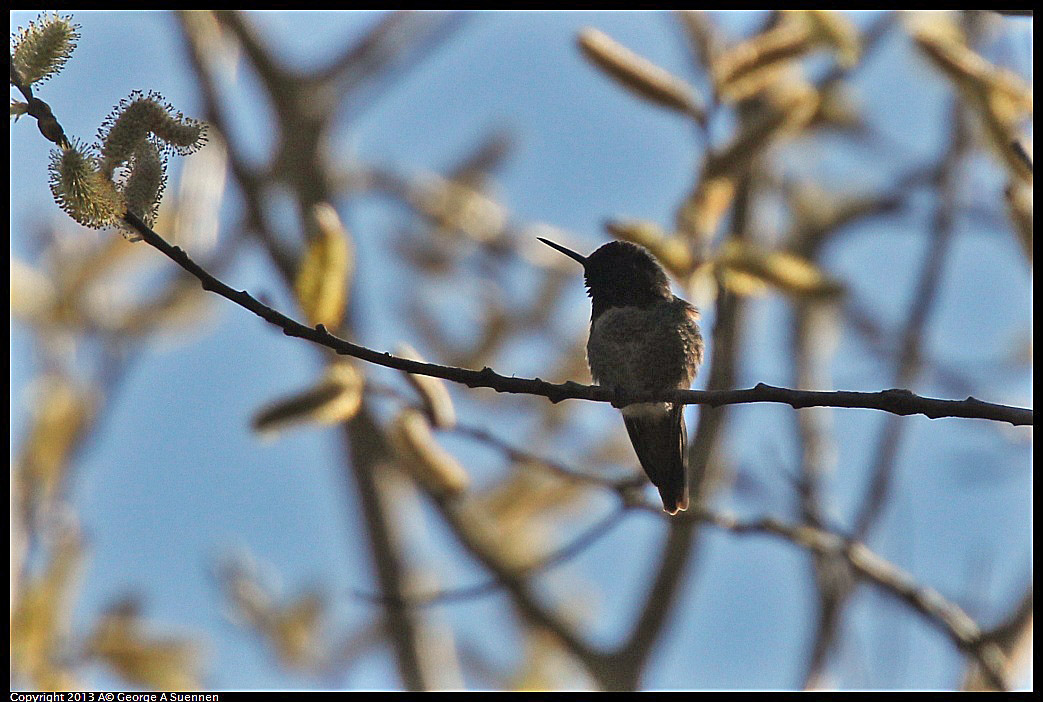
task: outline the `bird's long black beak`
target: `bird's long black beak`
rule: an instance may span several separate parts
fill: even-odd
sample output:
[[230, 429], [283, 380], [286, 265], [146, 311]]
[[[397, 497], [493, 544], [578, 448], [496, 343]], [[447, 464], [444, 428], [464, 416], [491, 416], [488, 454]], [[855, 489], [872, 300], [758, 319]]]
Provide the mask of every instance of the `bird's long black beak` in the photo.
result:
[[588, 258], [567, 248], [556, 243], [541, 237], [537, 237], [538, 240], [553, 248], [585, 266]]

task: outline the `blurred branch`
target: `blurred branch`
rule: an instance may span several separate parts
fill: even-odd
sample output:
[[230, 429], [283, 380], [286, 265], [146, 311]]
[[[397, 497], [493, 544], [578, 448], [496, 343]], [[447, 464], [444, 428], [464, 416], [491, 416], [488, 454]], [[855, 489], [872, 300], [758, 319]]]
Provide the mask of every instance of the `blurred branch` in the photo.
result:
[[[797, 301], [793, 314], [791, 345], [795, 385], [802, 390], [833, 385], [830, 372], [837, 336], [837, 302], [829, 300], [801, 300]], [[822, 496], [823, 482], [836, 466], [835, 448], [832, 436], [832, 415], [830, 409], [821, 408], [794, 414], [799, 442], [799, 460], [801, 471], [799, 482], [802, 521], [812, 527], [822, 527], [824, 523]], [[802, 682], [802, 690], [822, 687], [816, 683], [824, 668], [837, 631], [837, 624], [844, 596], [850, 586], [849, 571], [838, 557], [814, 553], [812, 561], [818, 596], [818, 620]], [[835, 218], [827, 224], [808, 226], [798, 220], [790, 245], [795, 253], [817, 264], [826, 239], [839, 227], [858, 217], [854, 215]], [[864, 214], [877, 215], [876, 208], [870, 207]]]
[[[984, 632], [960, 607], [932, 589], [918, 584], [912, 576], [873, 552], [865, 545], [830, 531], [805, 524], [788, 524], [772, 517], [744, 521], [728, 513], [696, 508], [670, 521], [708, 525], [738, 535], [763, 535], [777, 537], [821, 557], [842, 560], [859, 579], [870, 583], [908, 606], [945, 632], [954, 644], [971, 655], [990, 685], [1004, 686], [1006, 660], [999, 648], [1018, 638], [1026, 619], [1031, 620], [1031, 590], [1008, 620], [992, 631]], [[491, 569], [501, 576], [485, 583], [417, 596], [389, 599], [385, 597], [356, 591], [354, 595], [370, 601], [404, 607], [420, 607], [469, 600], [489, 594], [502, 587], [519, 588], [519, 578], [531, 576], [551, 568], [572, 557], [598, 539], [619, 522], [632, 509], [660, 514], [660, 510], [652, 504], [630, 503], [610, 513], [574, 541], [538, 563], [519, 572], [502, 572], [498, 566]], [[594, 666], [601, 669], [611, 666], [606, 661], [617, 660], [623, 671], [630, 666], [623, 658], [631, 652], [628, 647], [615, 654], [598, 654], [584, 647], [578, 647], [590, 661], [605, 661]], [[615, 670], [611, 679], [620, 681], [621, 670]]]
[[[364, 521], [381, 589], [393, 599], [405, 590], [405, 565], [394, 538], [390, 505], [386, 505], [378, 484], [378, 477], [382, 470], [382, 464], [388, 460], [389, 449], [368, 411], [364, 409], [344, 425], [347, 452], [350, 458], [346, 467], [360, 495]], [[419, 644], [419, 624], [405, 608], [389, 601], [385, 608], [387, 633], [395, 643], [394, 650], [404, 685], [411, 690], [430, 689]]]
[[[852, 294], [845, 301], [843, 310], [844, 320], [848, 328], [856, 334], [867, 350], [882, 361], [893, 363], [900, 351], [896, 346], [897, 332], [874, 317], [873, 313]], [[941, 360], [936, 356], [928, 357], [926, 353], [921, 353], [921, 371], [949, 392], [956, 394], [972, 394], [976, 385], [966, 371]], [[998, 359], [981, 360], [982, 364], [992, 368], [999, 368], [1004, 364]]]
[[568, 480], [578, 480], [591, 484], [598, 485], [616, 490], [623, 490], [626, 486], [626, 481], [621, 482], [598, 474], [587, 472], [581, 472], [515, 447], [502, 440], [481, 428], [458, 425], [451, 431], [463, 436], [467, 436], [499, 450], [512, 461], [525, 462], [536, 467], [545, 468], [562, 478]]
[[[610, 513], [583, 532], [569, 543], [542, 558], [537, 562], [518, 571], [517, 575], [530, 577], [554, 568], [577, 556], [610, 532], [621, 522], [626, 510], [625, 505]], [[425, 607], [441, 604], [473, 600], [496, 592], [504, 585], [503, 578], [499, 576], [482, 583], [420, 595], [394, 598], [356, 590], [351, 593], [361, 599], [378, 603], [390, 603], [405, 607]]]
[[[265, 248], [287, 287], [293, 290], [298, 271], [297, 253], [280, 240], [270, 226], [267, 212], [271, 191], [284, 183], [293, 194], [300, 218], [301, 239], [313, 240], [317, 231], [311, 215], [316, 204], [329, 202], [333, 196], [326, 146], [327, 132], [335, 117], [337, 105], [348, 99], [351, 90], [337, 88], [337, 74], [345, 75], [351, 70], [360, 82], [379, 67], [370, 61], [370, 47], [381, 46], [381, 61], [393, 61], [401, 44], [397, 41], [385, 46], [382, 38], [391, 24], [411, 26], [414, 18], [400, 14], [379, 24], [356, 47], [345, 52], [343, 62], [334, 62], [333, 73], [295, 71], [280, 64], [244, 13], [223, 12], [215, 14], [183, 13], [179, 15], [211, 119], [228, 138], [231, 169], [243, 190], [250, 229]], [[365, 531], [381, 591], [393, 597], [403, 592], [410, 571], [401, 549], [386, 490], [376, 475], [390, 457], [383, 435], [365, 407], [345, 427], [347, 446], [345, 468], [357, 490], [365, 520]], [[275, 113], [276, 141], [266, 163], [254, 168], [247, 163], [245, 149], [235, 143], [236, 131], [222, 105], [211, 63], [215, 54], [211, 45], [219, 39], [219, 27], [237, 39], [269, 97]], [[424, 622], [413, 613], [396, 606], [385, 607], [385, 625], [405, 688], [416, 690], [432, 689], [440, 678], [430, 647], [424, 645]]]
[[[954, 102], [952, 109], [952, 135], [949, 147], [939, 166], [938, 177], [938, 200], [936, 205], [931, 237], [924, 255], [920, 275], [901, 337], [899, 357], [894, 376], [895, 385], [907, 385], [915, 379], [920, 367], [920, 357], [926, 323], [938, 295], [943, 268], [955, 230], [955, 217], [957, 190], [961, 181], [959, 168], [964, 159], [973, 147], [966, 109]], [[898, 450], [905, 426], [888, 417], [879, 436], [869, 487], [856, 519], [855, 535], [863, 539], [881, 512], [888, 498]]]
[[418, 66], [465, 25], [475, 13], [464, 11], [408, 11], [400, 10], [389, 14], [378, 26], [356, 45], [351, 47], [332, 61], [328, 68], [319, 70], [315, 77], [322, 82], [328, 81], [342, 94], [346, 96], [344, 110], [347, 120], [357, 120], [362, 113], [378, 103], [382, 93], [387, 92], [405, 72]]
[[207, 122], [213, 125], [225, 141], [227, 149], [229, 168], [242, 191], [245, 210], [245, 228], [264, 244], [272, 261], [284, 279], [292, 281], [295, 274], [295, 258], [287, 247], [275, 237], [269, 224], [269, 219], [263, 206], [265, 177], [261, 170], [250, 165], [245, 146], [240, 143], [239, 130], [235, 129], [228, 111], [218, 96], [220, 91], [213, 65], [223, 53], [231, 53], [231, 49], [223, 46], [216, 21], [210, 12], [178, 11], [176, 15], [181, 24], [189, 60], [196, 76], [203, 100]]
[[1014, 140], [1012, 146], [1014, 152], [1022, 161], [1027, 168], [1029, 172], [1033, 172], [1033, 159], [1031, 155], [1024, 144], [1021, 140]]
[[[683, 591], [682, 580], [696, 554], [699, 533], [696, 522], [689, 520], [670, 520], [666, 542], [662, 548], [659, 565], [645, 598], [630, 635], [614, 656], [613, 672], [618, 686], [623, 689], [636, 689], [651, 652], [670, 618], [678, 596]], [[697, 509], [705, 505], [720, 476], [719, 455], [728, 416], [726, 409], [715, 407], [701, 410], [693, 439], [688, 448], [688, 467], [691, 484], [691, 503]], [[741, 346], [742, 320], [746, 305], [741, 295], [723, 292], [718, 297], [707, 386], [716, 391], [725, 391], [734, 385]], [[734, 216], [733, 237], [742, 241], [750, 235], [750, 215], [752, 203], [753, 176], [748, 174], [741, 178], [732, 208]]]
[[[997, 626], [983, 633], [983, 639], [994, 642], [1007, 658], [1003, 677], [1009, 680], [1027, 665], [1031, 665], [1033, 642], [1033, 586], [1030, 584], [1007, 617]], [[976, 661], [967, 671], [962, 688], [965, 690], [995, 690], [988, 677]]]
[[496, 579], [511, 597], [515, 606], [527, 620], [553, 634], [566, 650], [585, 664], [594, 676], [604, 683], [611, 673], [606, 656], [592, 648], [574, 629], [570, 620], [551, 605], [545, 605], [537, 595], [525, 576], [509, 566], [500, 555], [494, 544], [490, 543], [479, 523], [470, 518], [451, 501], [429, 491], [428, 495], [464, 549], [481, 563], [483, 567], [496, 575]]
[[[928, 317], [938, 295], [943, 268], [955, 231], [958, 191], [961, 180], [960, 167], [974, 146], [969, 124], [969, 110], [954, 100], [951, 110], [951, 135], [948, 147], [936, 169], [937, 200], [930, 239], [925, 252], [913, 300], [900, 338], [897, 364], [894, 379], [896, 385], [907, 385], [913, 381], [923, 365], [921, 346]], [[854, 533], [856, 539], [864, 540], [882, 512], [889, 497], [900, 444], [906, 425], [888, 416], [879, 435], [869, 486], [856, 515]], [[821, 619], [806, 685], [822, 666], [831, 641], [835, 638], [842, 608], [851, 595], [852, 584], [837, 580], [829, 601], [830, 617]], [[1004, 659], [997, 646], [979, 634], [973, 636], [973, 643], [954, 635], [953, 640], [976, 655], [978, 669], [991, 686], [1004, 689]], [[973, 22], [973, 16], [968, 16], [968, 21]]]
[[[1006, 660], [1000, 648], [959, 606], [945, 598], [935, 590], [919, 585], [912, 576], [872, 551], [864, 544], [855, 539], [846, 538], [834, 533], [806, 525], [789, 525], [771, 517], [748, 521], [742, 521], [730, 515], [696, 509], [678, 516], [681, 520], [706, 522], [735, 534], [759, 534], [779, 537], [793, 544], [823, 556], [842, 557], [857, 577], [879, 587], [882, 591], [907, 605], [945, 632], [956, 646], [972, 655], [981, 668], [988, 682], [1000, 689], [1006, 689], [1003, 670]], [[654, 506], [646, 505], [643, 509], [654, 510]]]

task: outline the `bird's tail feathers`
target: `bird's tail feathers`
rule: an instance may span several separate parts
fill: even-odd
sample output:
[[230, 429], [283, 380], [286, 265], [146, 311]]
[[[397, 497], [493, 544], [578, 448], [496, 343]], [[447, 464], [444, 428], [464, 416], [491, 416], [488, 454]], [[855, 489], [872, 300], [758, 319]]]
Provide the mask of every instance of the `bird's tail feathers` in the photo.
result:
[[672, 515], [687, 509], [689, 505], [687, 466], [687, 432], [683, 417], [683, 405], [672, 405], [668, 411], [661, 413], [643, 412], [624, 416], [624, 421], [641, 466], [651, 481], [659, 490], [665, 511]]

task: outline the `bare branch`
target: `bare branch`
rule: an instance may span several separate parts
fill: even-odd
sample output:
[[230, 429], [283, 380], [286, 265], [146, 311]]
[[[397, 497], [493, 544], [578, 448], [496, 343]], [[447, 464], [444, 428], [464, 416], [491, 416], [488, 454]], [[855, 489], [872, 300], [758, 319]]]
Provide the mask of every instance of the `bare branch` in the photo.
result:
[[715, 406], [761, 402], [788, 404], [796, 409], [823, 406], [875, 409], [899, 415], [922, 414], [930, 418], [957, 417], [987, 419], [1021, 425], [1033, 425], [1034, 410], [984, 402], [972, 397], [959, 401], [920, 397], [907, 390], [895, 389], [872, 393], [849, 391], [801, 391], [760, 384], [751, 389], [720, 391], [672, 391], [668, 393], [626, 395], [601, 386], [587, 386], [572, 382], [556, 384], [540, 380], [503, 376], [487, 367], [479, 371], [414, 361], [379, 352], [338, 338], [319, 325], [315, 328], [308, 327], [263, 304], [247, 292], [235, 290], [213, 276], [193, 261], [180, 247], [172, 246], [129, 212], [124, 220], [139, 232], [144, 240], [200, 280], [205, 290], [217, 293], [283, 330], [287, 336], [302, 338], [327, 347], [338, 353], [397, 370], [441, 378], [473, 387], [486, 387], [502, 392], [543, 396], [556, 403], [568, 398], [610, 403], [617, 407], [641, 402], [664, 401]]

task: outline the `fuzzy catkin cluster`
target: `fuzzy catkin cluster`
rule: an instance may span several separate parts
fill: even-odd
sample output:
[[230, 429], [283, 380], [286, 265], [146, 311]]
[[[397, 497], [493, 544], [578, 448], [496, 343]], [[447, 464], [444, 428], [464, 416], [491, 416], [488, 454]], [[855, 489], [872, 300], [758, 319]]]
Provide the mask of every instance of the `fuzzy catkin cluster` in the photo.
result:
[[[11, 38], [11, 84], [21, 91], [28, 102], [12, 102], [11, 113], [14, 118], [27, 114], [34, 117], [42, 134], [60, 147], [51, 154], [49, 169], [51, 190], [57, 204], [76, 221], [88, 227], [122, 226], [125, 215], [133, 214], [150, 227], [154, 221], [166, 181], [166, 160], [170, 154], [188, 155], [206, 143], [206, 126], [179, 113], [157, 93], [134, 91], [117, 105], [99, 129], [97, 144], [87, 145], [79, 140], [69, 140], [46, 102], [33, 94], [32, 84], [44, 81], [61, 70], [75, 49], [79, 28], [70, 17], [44, 13]], [[133, 240], [140, 238], [127, 228], [124, 234]]]
[[43, 82], [60, 71], [76, 47], [76, 42], [79, 37], [78, 27], [69, 16], [49, 15], [45, 13], [16, 34], [12, 36], [11, 61], [13, 70], [22, 86], [28, 86], [34, 83]]
[[[82, 225], [96, 228], [118, 225], [124, 213], [133, 213], [149, 226], [153, 223], [166, 182], [166, 160], [170, 154], [188, 155], [206, 143], [206, 126], [179, 113], [157, 93], [135, 91], [115, 108], [99, 129], [97, 145], [87, 148], [78, 143], [52, 155], [52, 190], [59, 205]], [[88, 201], [104, 193], [103, 204]], [[118, 198], [119, 206], [114, 207], [109, 189]], [[138, 239], [130, 231], [132, 241]]]
[[97, 228], [116, 224], [126, 211], [125, 201], [112, 182], [103, 176], [98, 169], [98, 160], [90, 147], [77, 140], [71, 143], [69, 147], [52, 151], [49, 169], [51, 190], [56, 203], [71, 217], [85, 226]]
[[136, 90], [129, 97], [121, 101], [103, 123], [98, 133], [98, 142], [101, 146], [102, 173], [111, 179], [114, 169], [135, 158], [144, 141], [151, 141], [161, 154], [175, 153], [179, 155], [189, 155], [205, 143], [205, 125], [185, 117], [168, 103], [157, 92], [150, 92], [146, 95]]

